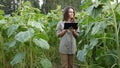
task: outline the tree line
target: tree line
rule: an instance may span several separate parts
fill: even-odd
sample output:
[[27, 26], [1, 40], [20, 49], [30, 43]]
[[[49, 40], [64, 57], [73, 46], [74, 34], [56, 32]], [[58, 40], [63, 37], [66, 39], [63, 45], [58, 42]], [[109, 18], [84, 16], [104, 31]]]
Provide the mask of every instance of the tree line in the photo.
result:
[[57, 5], [60, 5], [62, 9], [63, 8], [67, 6], [72, 6], [76, 9], [75, 10], [79, 11], [80, 9], [81, 0], [74, 0], [76, 1], [72, 0], [43, 0], [43, 4], [41, 8], [39, 5], [40, 0], [39, 2], [39, 0], [0, 0], [0, 9], [4, 10], [5, 14], [11, 14], [12, 12], [16, 12], [14, 11], [19, 7], [17, 6], [22, 5], [23, 2], [30, 1], [33, 7], [38, 8], [42, 11], [40, 12], [47, 14], [49, 12], [51, 12], [49, 11], [57, 8]]

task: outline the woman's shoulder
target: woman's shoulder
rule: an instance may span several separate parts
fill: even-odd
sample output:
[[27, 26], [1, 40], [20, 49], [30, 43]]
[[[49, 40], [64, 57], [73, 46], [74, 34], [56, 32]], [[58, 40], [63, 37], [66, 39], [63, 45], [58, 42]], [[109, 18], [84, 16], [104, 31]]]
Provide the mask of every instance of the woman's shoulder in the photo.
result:
[[60, 21], [58, 22], [60, 23], [64, 23], [66, 22], [62, 20]]
[[64, 22], [66, 21], [62, 21], [62, 20], [58, 22], [58, 25], [66, 23]]

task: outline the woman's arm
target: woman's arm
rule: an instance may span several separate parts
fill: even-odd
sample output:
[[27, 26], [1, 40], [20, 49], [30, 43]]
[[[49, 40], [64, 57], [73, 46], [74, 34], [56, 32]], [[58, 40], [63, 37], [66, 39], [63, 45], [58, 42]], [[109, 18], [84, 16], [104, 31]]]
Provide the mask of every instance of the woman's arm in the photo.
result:
[[61, 37], [68, 31], [64, 29], [63, 31], [62, 29], [62, 31], [58, 33], [58, 37]]
[[79, 33], [74, 30], [76, 29], [71, 28], [70, 30], [75, 38], [77, 38], [79, 34], [77, 34]]

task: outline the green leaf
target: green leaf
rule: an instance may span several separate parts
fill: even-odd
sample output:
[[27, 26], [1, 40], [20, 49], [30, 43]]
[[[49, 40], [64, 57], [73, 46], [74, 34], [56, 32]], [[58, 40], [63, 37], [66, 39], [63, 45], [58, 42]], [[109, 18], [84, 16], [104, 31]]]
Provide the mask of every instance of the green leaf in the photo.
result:
[[117, 12], [115, 12], [116, 18], [116, 20], [119, 24], [120, 22], [120, 14]]
[[49, 24], [49, 26], [50, 28], [55, 27], [56, 27], [57, 23], [55, 20], [53, 21]]
[[28, 31], [30, 37], [32, 37], [34, 34], [34, 30], [31, 28], [29, 28]]
[[9, 46], [9, 48], [15, 46], [16, 42], [16, 40], [15, 40], [13, 41], [12, 41], [6, 44]]
[[39, 37], [43, 39], [48, 41], [49, 39], [47, 34], [42, 32], [42, 33], [39, 34]]
[[84, 9], [88, 8], [88, 6], [92, 4], [92, 1], [90, 0], [81, 0], [81, 1], [80, 5], [82, 9]]
[[90, 44], [84, 47], [84, 49], [88, 50], [87, 51], [87, 52], [93, 49], [95, 45], [96, 46], [98, 42], [98, 41], [97, 37], [96, 39], [90, 39]]
[[78, 60], [82, 62], [85, 62], [86, 56], [89, 51], [91, 51], [98, 42], [98, 39], [92, 39], [91, 41], [90, 39], [90, 44], [89, 45], [85, 45], [84, 48], [84, 49], [78, 51], [77, 56]]
[[93, 28], [92, 29], [91, 35], [94, 35], [100, 31], [104, 30], [106, 27], [106, 23], [104, 22], [96, 22]]
[[[4, 15], [4, 11], [2, 10], [0, 10], [0, 20], [4, 18], [3, 13]], [[1, 8], [1, 4], [0, 6]]]
[[97, 37], [96, 39], [92, 39], [91, 38], [90, 43], [89, 47], [90, 45], [89, 49], [93, 49], [95, 45], [96, 46], [98, 42], [98, 41]]
[[49, 45], [47, 41], [43, 39], [40, 38], [39, 40], [34, 38], [33, 41], [36, 45], [44, 49], [49, 49]]
[[[82, 62], [85, 62], [86, 57], [87, 53], [87, 51], [85, 47], [83, 50], [79, 50], [77, 54], [77, 59]], [[85, 45], [86, 48], [88, 45]]]
[[0, 19], [0, 26], [2, 23], [2, 25], [7, 23], [6, 20], [2, 19], [1, 21]]
[[0, 10], [0, 15], [4, 14], [4, 11], [2, 10]]
[[103, 67], [102, 67], [97, 64], [89, 64], [91, 65], [87, 68], [105, 68]]
[[7, 33], [8, 37], [9, 37], [17, 30], [19, 25], [15, 24], [12, 25], [8, 28]]
[[23, 32], [19, 32], [15, 37], [15, 39], [21, 42], [25, 42], [31, 38], [34, 34], [34, 30], [31, 28], [29, 28], [28, 31]]
[[1, 14], [0, 16], [0, 20], [4, 18]]
[[80, 50], [79, 52], [78, 50], [77, 56], [78, 60], [82, 62], [85, 62], [87, 52], [85, 51], [87, 50]]
[[43, 68], [52, 68], [52, 66], [51, 62], [47, 59], [41, 59], [40, 63], [41, 63]]
[[90, 31], [94, 23], [89, 23], [87, 27], [87, 31], [86, 29], [85, 34], [86, 36]]
[[114, 1], [112, 0], [97, 0], [103, 3], [106, 3], [110, 1]]
[[103, 4], [95, 4], [94, 3], [93, 8], [91, 13], [92, 17], [96, 19], [100, 13], [101, 13], [103, 8]]
[[94, 6], [93, 5], [89, 7], [88, 7], [85, 12], [90, 14], [92, 11]]
[[21, 63], [25, 56], [25, 53], [23, 52], [19, 52], [21, 53], [17, 53], [14, 58], [10, 63], [12, 66], [18, 63]]
[[36, 28], [41, 29], [39, 30], [43, 32], [44, 30], [43, 31], [44, 25], [35, 21], [31, 21], [27, 23], [29, 24], [27, 25], [29, 25]]
[[99, 65], [106, 67], [110, 67], [114, 64], [117, 63], [117, 57], [115, 55], [111, 54], [107, 54], [103, 56], [101, 56], [97, 59], [97, 63], [99, 63]]
[[29, 1], [27, 1], [22, 5], [27, 6], [31, 6], [31, 2]]

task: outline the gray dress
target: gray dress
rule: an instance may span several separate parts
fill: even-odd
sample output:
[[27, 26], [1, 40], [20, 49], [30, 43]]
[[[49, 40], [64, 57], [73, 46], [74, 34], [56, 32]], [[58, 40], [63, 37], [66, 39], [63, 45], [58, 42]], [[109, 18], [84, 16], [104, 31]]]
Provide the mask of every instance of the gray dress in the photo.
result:
[[[60, 36], [60, 41], [59, 52], [63, 54], [75, 54], [76, 50], [77, 52], [76, 43], [76, 39], [73, 35], [71, 31], [67, 30], [67, 31], [61, 38]], [[57, 25], [56, 31], [58, 36], [58, 33], [62, 31], [64, 29], [64, 25], [65, 21], [60, 21]], [[77, 29], [76, 32], [79, 32], [79, 29]]]

